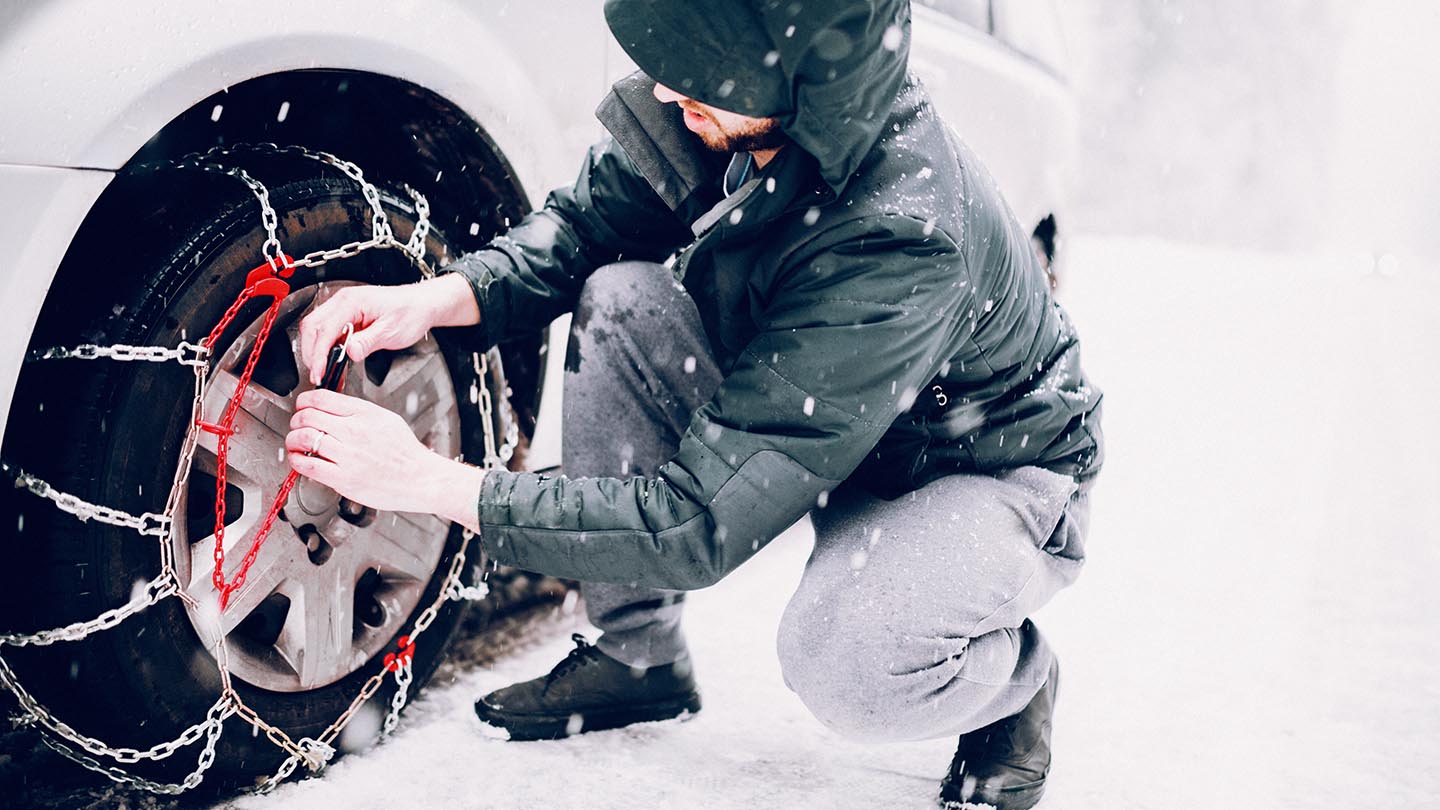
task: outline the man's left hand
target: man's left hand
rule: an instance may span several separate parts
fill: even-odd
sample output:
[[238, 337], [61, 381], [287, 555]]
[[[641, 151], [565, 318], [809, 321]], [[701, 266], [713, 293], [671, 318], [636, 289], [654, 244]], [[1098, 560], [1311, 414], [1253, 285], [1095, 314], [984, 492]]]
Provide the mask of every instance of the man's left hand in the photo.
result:
[[385, 511], [433, 512], [434, 486], [441, 483], [443, 465], [455, 463], [442, 458], [421, 443], [400, 416], [368, 401], [322, 389], [300, 393], [285, 444], [292, 467], [299, 473], [333, 489], [342, 496], [375, 509]]

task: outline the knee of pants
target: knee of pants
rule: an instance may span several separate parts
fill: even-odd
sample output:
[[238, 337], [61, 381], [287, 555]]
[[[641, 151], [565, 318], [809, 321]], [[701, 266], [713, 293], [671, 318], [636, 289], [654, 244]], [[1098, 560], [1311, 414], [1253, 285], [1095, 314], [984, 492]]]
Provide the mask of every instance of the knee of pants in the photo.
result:
[[952, 718], [938, 716], [934, 696], [938, 683], [946, 685], [947, 701], [953, 711], [956, 701], [965, 702], [955, 690], [965, 688], [965, 682], [951, 677], [963, 662], [969, 638], [916, 638], [885, 625], [883, 608], [864, 617], [854, 610], [827, 610], [822, 606], [791, 606], [786, 609], [777, 637], [777, 650], [784, 680], [817, 719], [835, 732], [857, 740], [883, 742], [925, 739], [938, 735]]
[[576, 304], [573, 325], [578, 331], [584, 331], [597, 319], [612, 322], [625, 322], [634, 317], [637, 306], [675, 296], [678, 292], [671, 290], [677, 283], [668, 268], [658, 264], [634, 261], [609, 264], [595, 270], [586, 280], [580, 291]]
[[572, 374], [597, 374], [608, 377], [608, 367], [625, 362], [637, 339], [646, 344], [659, 343], [652, 348], [662, 355], [667, 354], [667, 344], [645, 338], [675, 331], [666, 328], [667, 308], [679, 301], [683, 293], [669, 270], [662, 265], [643, 262], [620, 262], [600, 267], [588, 277], [578, 296], [571, 324], [570, 344], [567, 350], [566, 371]]

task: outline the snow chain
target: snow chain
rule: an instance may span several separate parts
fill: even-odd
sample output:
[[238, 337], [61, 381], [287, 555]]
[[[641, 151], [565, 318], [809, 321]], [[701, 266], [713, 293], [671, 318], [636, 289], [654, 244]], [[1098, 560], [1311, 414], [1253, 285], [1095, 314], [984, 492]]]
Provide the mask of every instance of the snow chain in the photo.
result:
[[[399, 650], [385, 656], [385, 665], [368, 679], [347, 709], [316, 738], [294, 739], [246, 705], [232, 686], [225, 635], [217, 628], [214, 652], [221, 679], [222, 691], [203, 719], [173, 739], [144, 750], [111, 746], [83, 734], [56, 718], [26, 690], [1, 654], [0, 685], [14, 694], [21, 710], [11, 721], [16, 727], [39, 727], [44, 742], [62, 755], [117, 782], [154, 793], [175, 795], [196, 787], [213, 763], [224, 722], [235, 716], [289, 754], [274, 774], [259, 782], [254, 792], [268, 792], [303, 765], [313, 774], [322, 771], [335, 753], [335, 739], [390, 675], [397, 685], [382, 727], [382, 737], [391, 734], [409, 697], [415, 639], [431, 625], [446, 601], [484, 599], [486, 586], [464, 584], [465, 550], [475, 534], [464, 529], [462, 544], [453, 557], [439, 594], [420, 614], [410, 632], [399, 640]], [[428, 200], [420, 193], [406, 185], [418, 218], [409, 239], [403, 244], [395, 237], [375, 186], [366, 180], [360, 167], [326, 152], [272, 144], [239, 144], [187, 155], [175, 161], [141, 166], [142, 170], [199, 170], [227, 175], [244, 183], [258, 202], [266, 238], [260, 251], [271, 271], [288, 275], [297, 267], [315, 267], [373, 249], [398, 249], [426, 279], [435, 274], [425, 259], [425, 243], [430, 229]], [[75, 641], [112, 627], [171, 595], [194, 608], [198, 602], [181, 588], [171, 543], [172, 521], [197, 448], [202, 404], [209, 390], [209, 347], [182, 341], [177, 347], [84, 344], [32, 352], [25, 362], [66, 359], [173, 362], [190, 368], [195, 377], [190, 426], [181, 448], [175, 476], [163, 512], [134, 515], [58, 491], [46, 482], [0, 460], [0, 472], [24, 489], [83, 521], [91, 520], [133, 530], [160, 543], [161, 571], [124, 604], [87, 621], [31, 633], [0, 634], [0, 648], [49, 645], [61, 641]], [[279, 218], [262, 183], [241, 168], [223, 164], [220, 159], [242, 155], [283, 156], [316, 161], [334, 168], [358, 185], [372, 213], [370, 238], [293, 259], [283, 254], [277, 233]], [[501, 467], [512, 455], [519, 432], [512, 422], [503, 443], [497, 445], [490, 382], [492, 371], [487, 353], [475, 352], [472, 363], [479, 382], [471, 396], [483, 424], [484, 468]], [[195, 769], [177, 784], [156, 783], [115, 766], [162, 760], [203, 739]]]

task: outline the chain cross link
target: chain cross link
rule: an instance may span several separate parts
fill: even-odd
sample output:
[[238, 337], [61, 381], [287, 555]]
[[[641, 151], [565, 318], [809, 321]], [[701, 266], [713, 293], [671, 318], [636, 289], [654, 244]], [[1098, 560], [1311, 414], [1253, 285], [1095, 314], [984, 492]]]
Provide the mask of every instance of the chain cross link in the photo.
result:
[[[351, 257], [369, 248], [393, 248], [401, 250], [427, 279], [435, 274], [425, 259], [425, 241], [430, 229], [428, 200], [421, 193], [406, 184], [405, 190], [415, 204], [417, 219], [409, 241], [403, 244], [396, 240], [381, 201], [378, 188], [368, 181], [359, 166], [322, 150], [312, 150], [293, 145], [281, 146], [270, 142], [213, 147], [205, 152], [186, 156], [194, 159], [196, 167], [227, 173], [233, 173], [214, 162], [215, 158], [247, 154], [293, 157], [320, 162], [335, 168], [358, 185], [371, 211], [371, 236], [369, 240], [351, 242], [339, 248], [311, 253], [293, 264], [297, 267], [316, 267], [333, 260]], [[261, 185], [256, 194], [262, 204], [262, 216], [267, 224], [267, 235], [274, 234], [268, 223], [278, 220]]]
[[27, 355], [26, 362], [57, 359], [77, 359], [90, 360], [103, 358], [124, 361], [166, 362], [174, 361], [187, 366], [202, 366], [208, 364], [210, 350], [201, 345], [183, 341], [174, 348], [158, 346], [138, 346], [123, 344], [104, 345], [82, 344], [72, 347], [55, 347], [35, 351]]
[[0, 634], [0, 645], [17, 646], [47, 646], [59, 641], [74, 641], [82, 639], [94, 633], [115, 627], [131, 616], [169, 596], [179, 592], [179, 585], [171, 573], [164, 572], [149, 582], [127, 603], [102, 613], [94, 619], [78, 622], [59, 628], [43, 630], [28, 634], [18, 633]]
[[205, 720], [186, 729], [176, 739], [158, 744], [147, 749], [113, 747], [79, 732], [50, 713], [21, 685], [7, 662], [0, 656], [0, 682], [13, 693], [30, 720], [88, 753], [98, 756], [107, 756], [122, 764], [132, 764], [143, 760], [156, 761], [169, 757], [178, 749], [197, 740], [208, 726], [220, 723], [234, 711], [228, 696], [222, 696], [207, 713]]
[[57, 490], [44, 480], [12, 467], [8, 463], [0, 462], [0, 469], [7, 475], [13, 477], [16, 488], [26, 489], [33, 494], [51, 501], [61, 510], [73, 515], [83, 522], [94, 519], [98, 522], [134, 530], [143, 535], [154, 536], [164, 541], [168, 540], [170, 528], [170, 519], [168, 515], [147, 512], [138, 516], [113, 508], [88, 502], [74, 495]]
[[[203, 775], [214, 763], [218, 741], [223, 728], [224, 720], [233, 709], [228, 709], [214, 717], [215, 706], [207, 714], [207, 719], [186, 731], [187, 745], [199, 738], [200, 732], [190, 733], [198, 729], [204, 733], [206, 743], [197, 760], [197, 767], [179, 783], [173, 784], [159, 783], [136, 776], [116, 767], [103, 765], [93, 758], [75, 750], [57, 740], [47, 737], [42, 737], [43, 742], [57, 752], [88, 769], [98, 772], [117, 782], [158, 794], [177, 795], [194, 788], [203, 780]], [[169, 752], [163, 756], [168, 756], [181, 745], [178, 738]]]

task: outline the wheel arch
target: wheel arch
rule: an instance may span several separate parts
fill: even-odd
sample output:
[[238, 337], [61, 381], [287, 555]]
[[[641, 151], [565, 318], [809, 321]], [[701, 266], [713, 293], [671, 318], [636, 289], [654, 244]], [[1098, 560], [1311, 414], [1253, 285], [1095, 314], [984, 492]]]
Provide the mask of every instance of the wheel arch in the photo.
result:
[[[383, 0], [300, 3], [272, 0], [206, 6], [142, 0], [125, 5], [95, 4], [80, 0], [51, 0], [0, 10], [0, 75], [6, 76], [7, 123], [0, 127], [0, 163], [118, 170], [171, 121], [206, 98], [259, 77], [322, 68], [387, 75], [433, 91], [485, 125], [526, 177], [541, 172], [565, 131], [556, 124], [573, 113], [576, 95], [593, 101], [591, 90], [566, 79], [574, 71], [603, 64], [603, 39], [586, 28], [592, 17], [564, 8], [564, 0], [540, 0], [523, 15], [464, 3], [446, 3], [424, 10]], [[570, 60], [535, 60], [528, 49], [539, 27], [577, 52]], [[48, 55], [70, 49], [75, 58], [56, 60]]]

